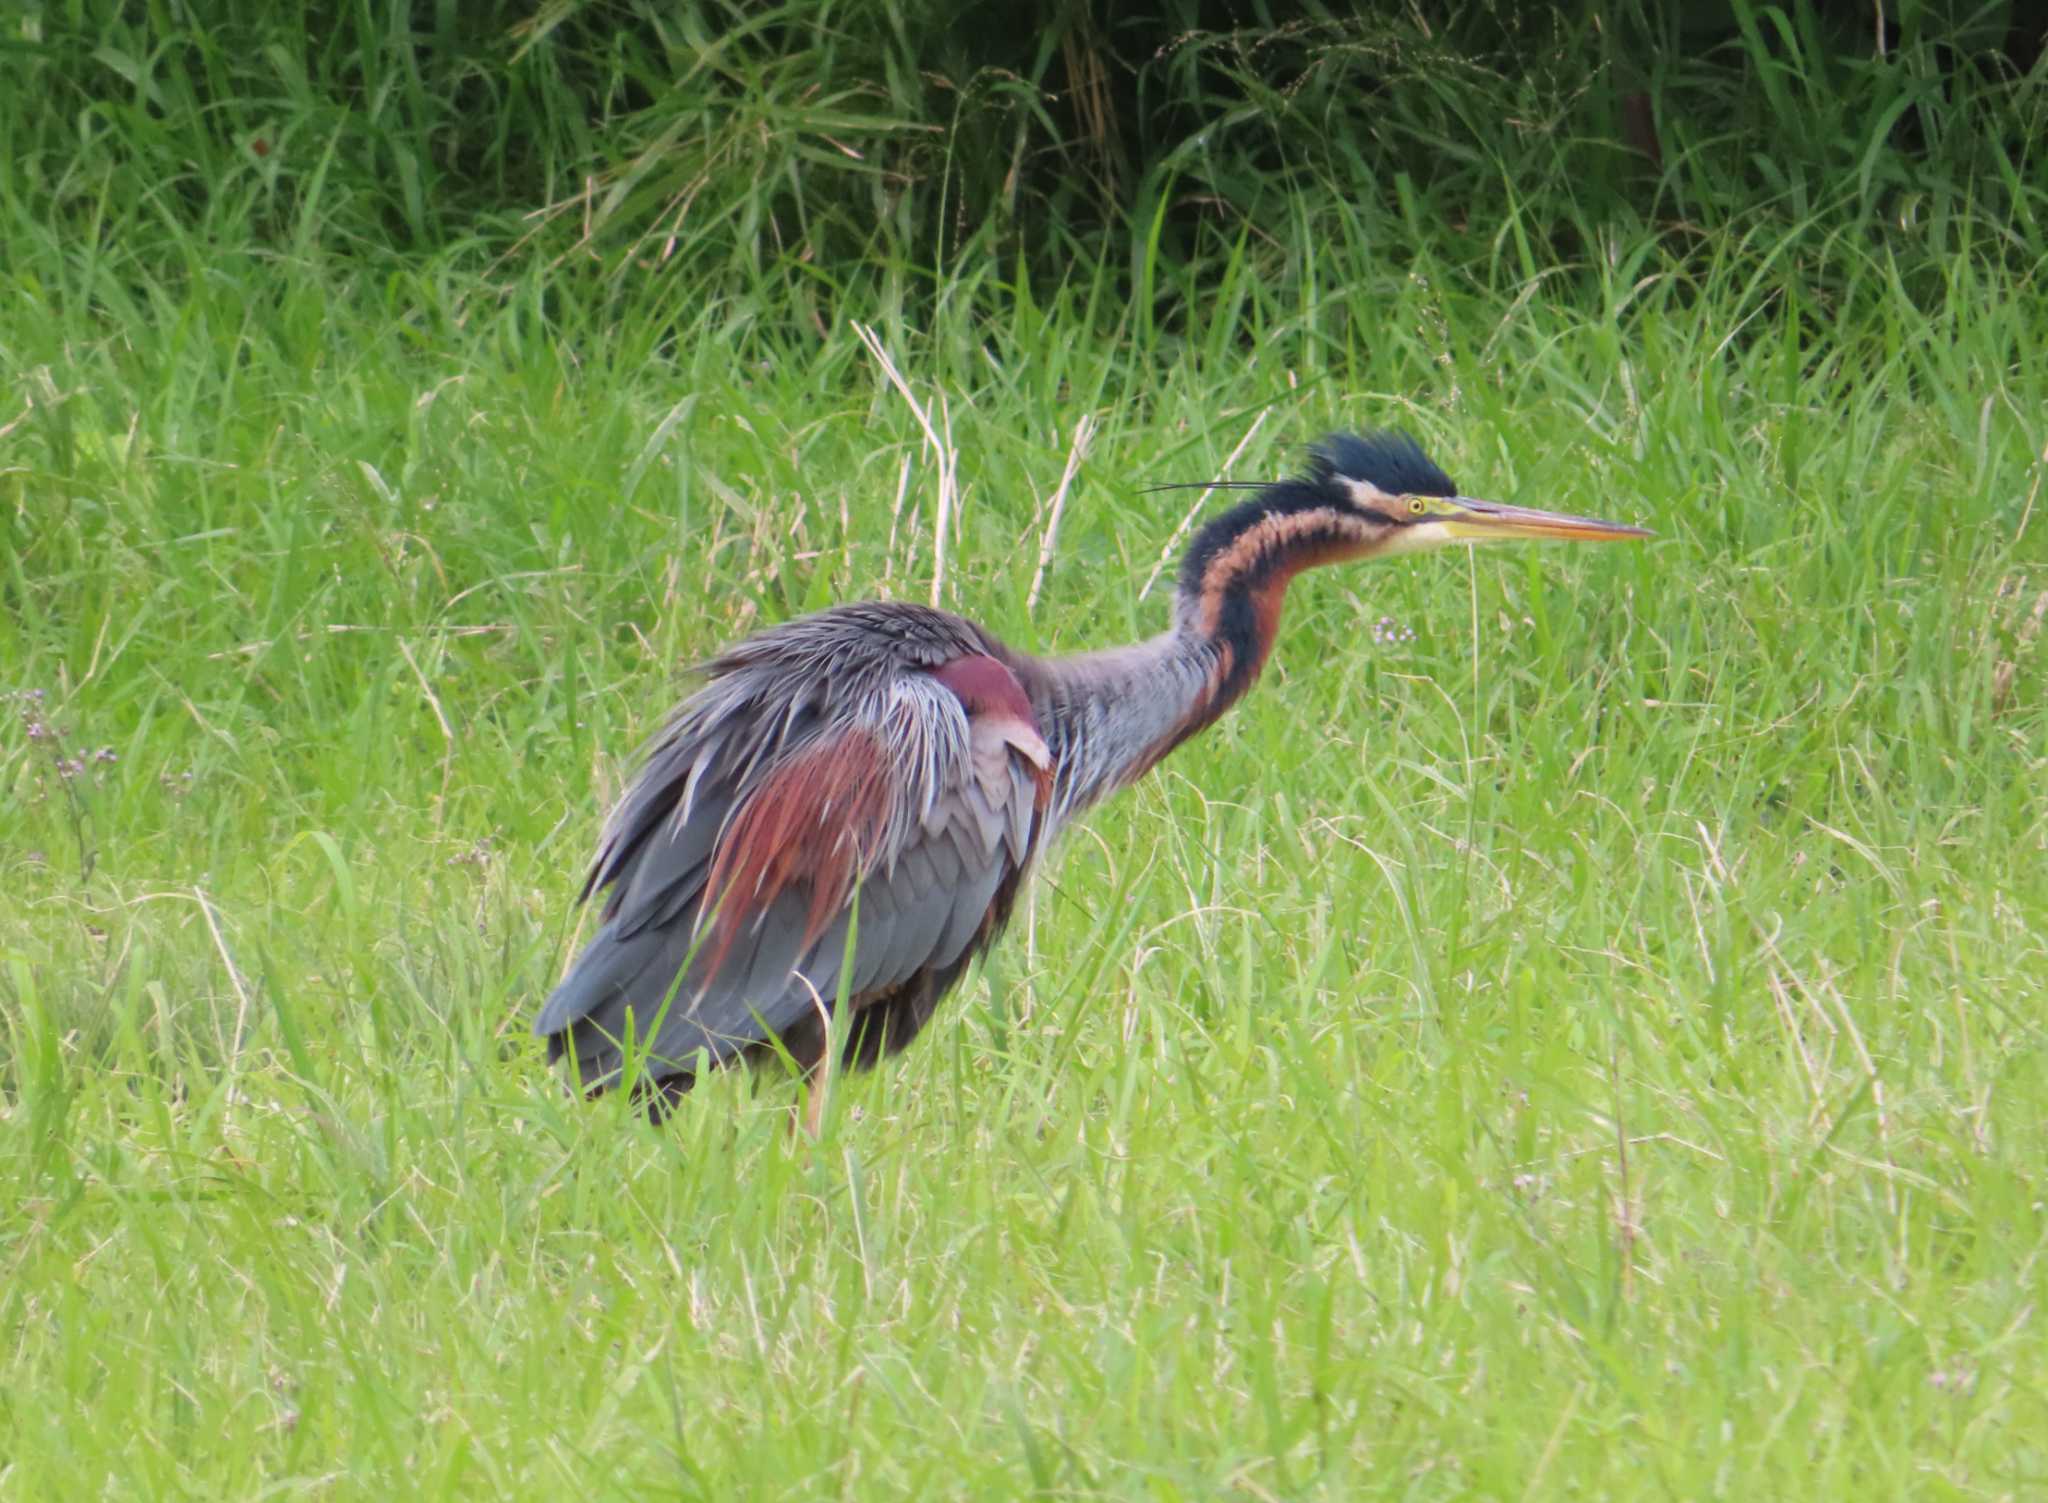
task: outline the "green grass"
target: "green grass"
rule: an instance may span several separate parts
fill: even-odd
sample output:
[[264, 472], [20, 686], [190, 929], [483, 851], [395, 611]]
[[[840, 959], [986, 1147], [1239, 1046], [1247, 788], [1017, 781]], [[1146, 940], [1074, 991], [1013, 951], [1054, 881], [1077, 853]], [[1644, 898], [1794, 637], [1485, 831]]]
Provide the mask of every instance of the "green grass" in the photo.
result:
[[[2048, 333], [2037, 169], [1841, 183], [1673, 136], [1659, 207], [1590, 209], [1570, 191], [1578, 147], [1508, 130], [1435, 180], [1351, 194], [1341, 131], [1245, 221], [1197, 231], [1142, 216], [1060, 268], [1006, 266], [977, 238], [937, 270], [902, 251], [836, 270], [748, 257], [595, 278], [508, 247], [524, 225], [406, 208], [407, 117], [364, 114], [391, 147], [282, 193], [235, 160], [187, 162], [222, 192], [153, 198], [123, 153], [24, 119], [0, 191], [10, 249], [0, 320], [0, 923], [0, 1497], [2028, 1498], [2048, 1489], [2043, 1123], [2048, 1120], [2048, 648], [2031, 627], [2048, 595]], [[944, 399], [962, 492], [942, 597], [1024, 647], [1066, 651], [1156, 630], [1166, 600], [1140, 591], [1189, 498], [1147, 482], [1282, 470], [1325, 428], [1408, 425], [1474, 493], [1646, 522], [1651, 546], [1485, 553], [1323, 572], [1297, 584], [1275, 667], [1240, 710], [1064, 843], [1009, 937], [903, 1061], [835, 1093], [819, 1143], [792, 1138], [785, 1080], [721, 1077], [657, 1131], [619, 1102], [566, 1099], [525, 1029], [589, 923], [571, 904], [602, 813], [699, 657], [753, 626], [862, 594], [930, 595], [937, 465], [851, 329], [871, 321], [923, 402]], [[1025, 605], [1047, 506], [1082, 418], [1098, 423], [1036, 611]], [[173, 80], [111, 140], [175, 153]], [[386, 107], [434, 108], [398, 71]]]

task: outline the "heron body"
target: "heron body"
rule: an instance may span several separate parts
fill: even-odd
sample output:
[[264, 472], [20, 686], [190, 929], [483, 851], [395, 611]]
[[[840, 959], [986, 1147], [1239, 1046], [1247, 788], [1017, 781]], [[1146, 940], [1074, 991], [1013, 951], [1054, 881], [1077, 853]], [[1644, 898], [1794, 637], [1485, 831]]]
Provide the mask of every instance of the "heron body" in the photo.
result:
[[1469, 500], [1402, 434], [1327, 439], [1303, 476], [1271, 484], [1198, 530], [1182, 562], [1171, 627], [1144, 643], [1048, 660], [1017, 651], [963, 616], [899, 602], [842, 605], [762, 631], [704, 665], [707, 682], [678, 709], [608, 821], [582, 895], [604, 894], [599, 929], [535, 1020], [553, 1061], [568, 1055], [585, 1091], [616, 1085], [631, 1047], [662, 1101], [688, 1088], [699, 1069], [780, 1048], [807, 1070], [824, 1062], [832, 1013], [843, 993], [851, 1014], [841, 1031], [847, 1063], [868, 1067], [911, 1042], [973, 957], [1000, 935], [1033, 862], [1066, 824], [1096, 801], [1137, 780], [1184, 740], [1215, 721], [1254, 683], [1272, 648], [1288, 583], [1305, 567], [1496, 537], [1614, 538], [1646, 535], [1638, 528]]

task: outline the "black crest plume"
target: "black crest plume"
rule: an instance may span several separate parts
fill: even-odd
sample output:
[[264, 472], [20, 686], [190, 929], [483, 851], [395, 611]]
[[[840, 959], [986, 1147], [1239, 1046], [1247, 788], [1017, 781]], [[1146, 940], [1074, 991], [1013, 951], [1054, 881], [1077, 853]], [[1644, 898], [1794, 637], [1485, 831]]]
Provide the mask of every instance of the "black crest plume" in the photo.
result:
[[[1430, 459], [1413, 437], [1399, 430], [1378, 430], [1360, 434], [1331, 434], [1312, 447], [1303, 480], [1311, 487], [1321, 486], [1338, 477], [1367, 481], [1389, 494], [1451, 496], [1459, 494], [1456, 484]], [[1287, 486], [1287, 481], [1218, 480], [1169, 482], [1143, 488], [1147, 492], [1184, 489], [1216, 490], [1221, 489], [1264, 490]]]
[[1311, 456], [1310, 477], [1321, 483], [1339, 477], [1365, 481], [1392, 495], [1426, 495], [1448, 497], [1459, 494], [1456, 485], [1444, 471], [1429, 459], [1417, 441], [1405, 432], [1386, 430], [1359, 434], [1333, 434], [1316, 445]]

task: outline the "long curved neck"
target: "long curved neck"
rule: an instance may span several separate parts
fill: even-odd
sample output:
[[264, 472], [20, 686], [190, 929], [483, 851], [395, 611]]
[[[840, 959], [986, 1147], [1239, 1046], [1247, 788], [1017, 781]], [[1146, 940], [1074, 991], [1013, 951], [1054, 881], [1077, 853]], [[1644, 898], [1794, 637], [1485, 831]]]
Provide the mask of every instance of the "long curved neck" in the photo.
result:
[[1032, 664], [1026, 682], [1056, 766], [1053, 816], [1056, 823], [1142, 776], [1175, 747], [1222, 716], [1254, 683], [1273, 648], [1288, 584], [1304, 568], [1361, 556], [1382, 543], [1388, 527], [1330, 501], [1306, 483], [1286, 482], [1263, 489], [1257, 497], [1214, 518], [1195, 535], [1181, 563], [1172, 629], [1142, 643]]

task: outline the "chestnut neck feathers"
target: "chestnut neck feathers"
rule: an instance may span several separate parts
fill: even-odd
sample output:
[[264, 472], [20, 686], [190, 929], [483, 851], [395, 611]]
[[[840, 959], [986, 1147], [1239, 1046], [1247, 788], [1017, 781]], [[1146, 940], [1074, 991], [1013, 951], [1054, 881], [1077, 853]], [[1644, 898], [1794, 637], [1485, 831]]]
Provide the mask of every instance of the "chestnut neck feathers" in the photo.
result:
[[1301, 570], [1370, 553], [1395, 525], [1386, 518], [1331, 499], [1322, 488], [1291, 482], [1271, 487], [1210, 521], [1199, 531], [1181, 562], [1175, 628], [1216, 649], [1226, 660], [1219, 685], [1232, 698], [1252, 681], [1271, 652], [1288, 584]]
[[1305, 475], [1263, 487], [1254, 498], [1215, 517], [1197, 533], [1182, 561], [1175, 629], [1210, 647], [1222, 659], [1213, 713], [1199, 723], [1208, 724], [1255, 680], [1273, 645], [1288, 584], [1302, 569], [1364, 556], [1379, 550], [1402, 525], [1396, 498], [1411, 495], [1454, 496], [1457, 487], [1406, 434], [1385, 432], [1362, 435], [1332, 435], [1315, 448]]
[[1456, 493], [1453, 484], [1405, 435], [1330, 438], [1316, 450], [1305, 475], [1261, 487], [1251, 498], [1217, 515], [1198, 530], [1182, 558], [1172, 629], [1144, 643], [1083, 654], [1026, 669], [1028, 686], [1054, 747], [1056, 821], [1138, 778], [1182, 742], [1213, 723], [1255, 682], [1276, 641], [1287, 586], [1302, 569], [1366, 556], [1386, 547], [1403, 525], [1394, 508], [1398, 495]]

